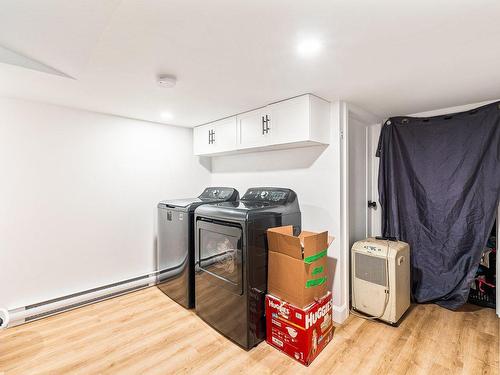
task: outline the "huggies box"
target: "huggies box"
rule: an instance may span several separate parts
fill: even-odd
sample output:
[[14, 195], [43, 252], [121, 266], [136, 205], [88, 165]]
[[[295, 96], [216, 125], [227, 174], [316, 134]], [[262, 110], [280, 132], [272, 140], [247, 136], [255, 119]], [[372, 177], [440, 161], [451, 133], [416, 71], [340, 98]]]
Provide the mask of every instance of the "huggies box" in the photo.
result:
[[329, 291], [324, 297], [304, 308], [299, 308], [280, 299], [269, 294], [266, 297], [266, 339], [267, 343], [294, 358], [301, 363], [307, 366], [312, 362], [331, 340], [333, 335], [332, 312], [332, 296]]

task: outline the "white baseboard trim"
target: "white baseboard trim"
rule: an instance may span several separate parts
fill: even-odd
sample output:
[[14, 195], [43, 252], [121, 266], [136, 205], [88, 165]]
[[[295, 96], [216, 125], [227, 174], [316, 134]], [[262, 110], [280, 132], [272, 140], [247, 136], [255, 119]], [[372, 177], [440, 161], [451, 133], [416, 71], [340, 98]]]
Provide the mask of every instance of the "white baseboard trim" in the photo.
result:
[[349, 309], [347, 305], [337, 306], [333, 305], [333, 312], [332, 317], [334, 322], [338, 324], [340, 324], [344, 323], [347, 319], [349, 315]]

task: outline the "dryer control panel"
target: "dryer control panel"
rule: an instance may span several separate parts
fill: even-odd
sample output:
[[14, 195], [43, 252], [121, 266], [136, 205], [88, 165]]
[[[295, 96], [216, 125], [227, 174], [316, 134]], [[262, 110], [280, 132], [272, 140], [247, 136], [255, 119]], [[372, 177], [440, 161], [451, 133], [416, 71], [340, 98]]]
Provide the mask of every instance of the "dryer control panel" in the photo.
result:
[[277, 204], [283, 204], [287, 202], [290, 192], [288, 189], [270, 188], [250, 188], [241, 199], [242, 201], [265, 202], [271, 202]]

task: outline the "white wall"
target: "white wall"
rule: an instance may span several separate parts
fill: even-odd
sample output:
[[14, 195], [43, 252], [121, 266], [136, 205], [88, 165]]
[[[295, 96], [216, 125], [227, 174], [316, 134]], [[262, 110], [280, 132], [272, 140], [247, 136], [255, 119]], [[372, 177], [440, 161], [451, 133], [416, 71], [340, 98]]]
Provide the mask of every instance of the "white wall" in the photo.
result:
[[242, 195], [249, 187], [264, 186], [285, 187], [293, 189], [298, 195], [302, 216], [302, 228], [314, 231], [328, 230], [336, 238], [329, 250], [330, 270], [334, 272], [333, 287], [333, 298], [335, 307], [334, 318], [346, 314], [346, 300], [343, 291], [343, 276], [340, 265], [344, 263], [341, 247], [341, 147], [340, 129], [341, 123], [339, 102], [332, 105], [332, 116], [329, 146], [318, 146], [286, 150], [280, 150], [214, 157], [212, 159], [212, 185], [231, 186], [237, 188]]
[[133, 277], [155, 270], [156, 203], [163, 199], [198, 195], [210, 181], [210, 174], [192, 154], [192, 130], [18, 100], [0, 97], [0, 306], [11, 309]]

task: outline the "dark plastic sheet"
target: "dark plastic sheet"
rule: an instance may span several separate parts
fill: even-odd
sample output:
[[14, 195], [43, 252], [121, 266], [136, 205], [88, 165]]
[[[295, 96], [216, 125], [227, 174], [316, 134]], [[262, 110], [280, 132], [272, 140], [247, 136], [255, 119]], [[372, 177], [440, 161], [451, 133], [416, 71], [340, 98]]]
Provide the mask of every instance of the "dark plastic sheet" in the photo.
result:
[[482, 250], [485, 246], [494, 221], [500, 195], [500, 101], [470, 111], [426, 118], [404, 117], [393, 117], [386, 121], [381, 132], [377, 154], [380, 158], [379, 181], [379, 197], [382, 210], [382, 231], [385, 236], [393, 236], [410, 244], [412, 271], [412, 295], [415, 302], [428, 302], [433, 301], [446, 308], [456, 309], [467, 301], [470, 285], [475, 276]]

